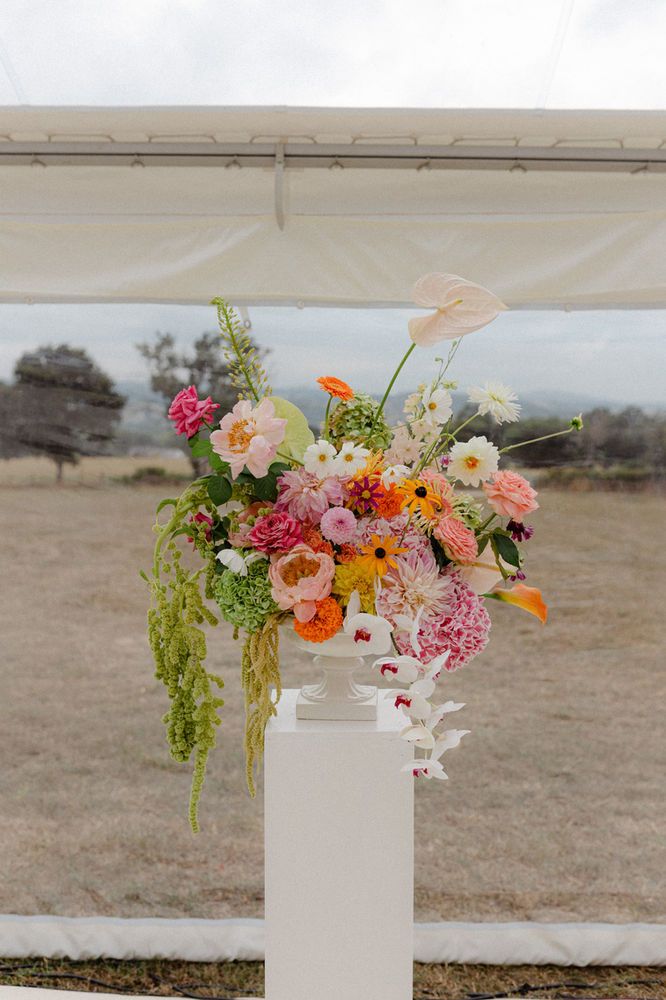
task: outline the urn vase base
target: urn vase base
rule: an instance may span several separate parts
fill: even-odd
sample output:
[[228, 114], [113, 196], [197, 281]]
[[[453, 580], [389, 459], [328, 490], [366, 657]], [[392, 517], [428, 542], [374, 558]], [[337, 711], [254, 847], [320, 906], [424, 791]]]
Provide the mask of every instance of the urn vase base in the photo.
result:
[[[306, 686], [300, 690], [296, 704], [296, 719], [305, 720], [374, 721], [377, 717], [378, 693], [376, 687], [364, 686], [354, 684], [349, 697], [319, 697], [315, 696], [321, 685]], [[313, 698], [310, 693], [314, 694]]]

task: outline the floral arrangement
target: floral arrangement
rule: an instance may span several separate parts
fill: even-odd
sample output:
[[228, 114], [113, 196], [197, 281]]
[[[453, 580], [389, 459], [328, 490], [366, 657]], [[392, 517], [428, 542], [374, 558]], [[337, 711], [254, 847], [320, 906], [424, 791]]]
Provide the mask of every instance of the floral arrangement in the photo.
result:
[[[457, 745], [468, 730], [443, 729], [446, 717], [464, 706], [450, 700], [438, 705], [434, 699], [439, 675], [461, 668], [486, 647], [491, 623], [486, 604], [490, 599], [523, 608], [545, 623], [547, 610], [538, 589], [524, 585], [524, 547], [534, 531], [524, 520], [538, 508], [537, 493], [520, 473], [500, 467], [503, 454], [519, 445], [498, 449], [485, 435], [460, 436], [478, 416], [490, 415], [497, 424], [519, 420], [520, 407], [513, 391], [494, 381], [468, 390], [475, 414], [455, 427], [450, 367], [464, 336], [485, 326], [505, 307], [490, 291], [456, 276], [430, 273], [415, 284], [414, 302], [430, 311], [409, 321], [411, 343], [379, 401], [332, 376], [317, 379], [327, 401], [320, 435], [316, 440], [303, 413], [288, 401], [273, 395], [263, 366], [234, 310], [222, 299], [215, 300], [226, 359], [240, 400], [215, 426], [218, 404], [191, 385], [177, 394], [168, 412], [177, 434], [186, 436], [193, 455], [208, 458], [211, 472], [190, 484], [180, 497], [166, 499], [158, 506], [153, 573], [143, 574], [150, 587], [149, 636], [158, 677], [167, 688], [171, 706], [164, 719], [172, 755], [179, 761], [195, 760], [189, 817], [194, 831], [208, 753], [215, 744], [223, 681], [207, 671], [205, 624], [217, 625], [218, 615], [244, 634], [241, 677], [245, 696], [247, 779], [252, 796], [267, 724], [280, 698], [279, 627], [293, 631], [303, 640], [320, 644], [342, 630], [352, 637], [359, 655], [374, 654], [376, 671], [396, 689], [391, 695], [406, 717], [402, 736], [419, 751], [409, 768], [416, 777], [443, 779], [442, 754]], [[406, 398], [403, 419], [389, 427], [384, 409], [397, 377], [413, 351], [447, 341], [450, 347], [431, 380]], [[577, 416], [560, 434], [582, 428]], [[195, 550], [197, 564], [191, 568], [187, 548]]]

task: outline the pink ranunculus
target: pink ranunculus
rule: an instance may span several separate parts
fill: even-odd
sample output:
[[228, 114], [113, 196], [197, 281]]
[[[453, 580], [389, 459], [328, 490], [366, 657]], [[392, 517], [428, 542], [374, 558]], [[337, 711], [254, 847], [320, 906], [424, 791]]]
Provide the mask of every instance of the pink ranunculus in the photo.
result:
[[175, 426], [175, 431], [177, 435], [185, 434], [188, 439], [194, 436], [205, 423], [209, 423], [213, 418], [214, 411], [219, 408], [219, 404], [213, 402], [210, 396], [203, 400], [199, 400], [197, 388], [193, 385], [186, 389], [182, 389], [174, 398], [168, 410], [168, 416]]
[[210, 440], [214, 452], [230, 465], [232, 477], [236, 478], [246, 465], [252, 475], [258, 478], [262, 478], [267, 475], [269, 467], [276, 456], [279, 444], [284, 440], [287, 420], [275, 417], [274, 403], [269, 399], [264, 397], [254, 409], [248, 400], [241, 400], [234, 406], [232, 411], [222, 418], [219, 429], [211, 433]]
[[267, 515], [257, 518], [246, 538], [253, 548], [260, 552], [270, 555], [287, 552], [303, 541], [301, 525], [286, 512], [272, 512]]
[[536, 499], [537, 493], [525, 478], [516, 472], [508, 471], [501, 471], [496, 473], [492, 481], [483, 483], [483, 489], [486, 494], [489, 505], [498, 515], [509, 517], [520, 524], [525, 516], [539, 507]]
[[286, 471], [278, 480], [278, 496], [275, 505], [276, 509], [285, 510], [297, 520], [310, 524], [319, 524], [323, 514], [331, 506], [341, 506], [344, 498], [342, 485], [339, 479], [335, 476], [320, 479], [314, 474], [300, 468], [293, 471]]
[[272, 585], [272, 596], [281, 610], [292, 610], [296, 618], [302, 622], [310, 621], [316, 613], [317, 602], [330, 595], [332, 583], [335, 573], [335, 563], [329, 555], [323, 552], [316, 553], [306, 544], [298, 544], [286, 555], [272, 557], [269, 573], [269, 578]]
[[352, 542], [357, 532], [357, 521], [352, 511], [342, 507], [334, 507], [325, 511], [321, 518], [320, 527], [323, 536], [334, 544], [340, 545]]
[[474, 532], [458, 519], [451, 517], [444, 517], [439, 520], [434, 529], [433, 534], [442, 546], [447, 557], [457, 563], [470, 563], [474, 561], [478, 553], [478, 546]]

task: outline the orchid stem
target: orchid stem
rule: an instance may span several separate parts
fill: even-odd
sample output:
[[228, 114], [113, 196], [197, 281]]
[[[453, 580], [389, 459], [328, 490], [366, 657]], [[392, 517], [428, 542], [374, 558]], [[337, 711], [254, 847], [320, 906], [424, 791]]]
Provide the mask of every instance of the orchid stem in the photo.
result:
[[571, 432], [577, 428], [570, 427], [563, 430], [532, 439], [524, 441], [502, 448], [499, 453], [503, 454], [514, 449], [546, 440], [571, 433]]

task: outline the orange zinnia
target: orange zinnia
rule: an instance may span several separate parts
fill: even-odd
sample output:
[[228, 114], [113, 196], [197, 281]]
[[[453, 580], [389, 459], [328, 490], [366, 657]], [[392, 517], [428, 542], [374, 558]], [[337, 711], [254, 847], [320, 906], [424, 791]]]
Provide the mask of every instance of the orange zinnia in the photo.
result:
[[398, 539], [394, 536], [384, 536], [381, 540], [378, 535], [372, 534], [369, 544], [361, 547], [361, 555], [358, 560], [359, 565], [365, 567], [381, 578], [385, 575], [389, 568], [395, 568], [397, 564], [393, 556], [407, 552], [408, 548], [396, 545]]
[[354, 398], [354, 392], [347, 383], [335, 377], [321, 377], [316, 380], [320, 387], [332, 397], [342, 399], [340, 400], [348, 401]]
[[316, 643], [323, 642], [335, 635], [341, 628], [343, 624], [343, 617], [341, 608], [333, 597], [328, 597], [316, 603], [316, 611], [314, 616], [310, 621], [302, 622], [297, 619], [294, 620], [294, 630], [305, 640]]

